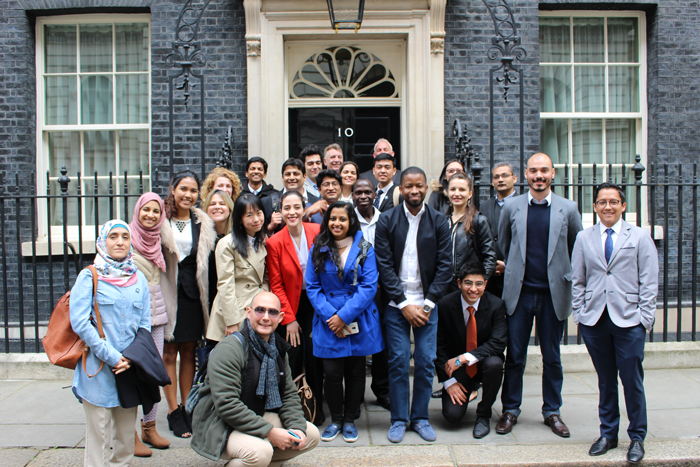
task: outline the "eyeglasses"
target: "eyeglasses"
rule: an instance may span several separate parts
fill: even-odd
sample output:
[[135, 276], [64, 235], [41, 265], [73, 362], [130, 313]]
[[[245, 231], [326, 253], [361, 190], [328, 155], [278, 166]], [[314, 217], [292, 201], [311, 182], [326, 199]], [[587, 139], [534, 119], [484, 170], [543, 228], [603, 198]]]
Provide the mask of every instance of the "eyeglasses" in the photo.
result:
[[597, 207], [601, 208], [601, 209], [606, 207], [606, 205], [608, 205], [613, 208], [617, 207], [621, 204], [621, 200], [612, 199], [614, 200], [599, 200], [595, 203]]
[[481, 281], [474, 282], [470, 281], [464, 281], [463, 280], [462, 285], [468, 287], [466, 288], [471, 288], [474, 286], [478, 287], [476, 288], [481, 288], [485, 287], [485, 282]]
[[320, 185], [325, 188], [332, 186], [338, 187], [341, 185], [336, 181], [331, 181], [329, 182], [324, 182]]
[[259, 306], [253, 309], [253, 310], [257, 316], [262, 318], [266, 313], [268, 314], [270, 318], [277, 318], [280, 313], [280, 311], [276, 309], [272, 308], [267, 308]]
[[505, 173], [503, 174], [496, 174], [492, 175], [492, 179], [494, 180], [498, 180], [501, 179], [505, 180], [513, 176], [513, 174], [509, 173]]

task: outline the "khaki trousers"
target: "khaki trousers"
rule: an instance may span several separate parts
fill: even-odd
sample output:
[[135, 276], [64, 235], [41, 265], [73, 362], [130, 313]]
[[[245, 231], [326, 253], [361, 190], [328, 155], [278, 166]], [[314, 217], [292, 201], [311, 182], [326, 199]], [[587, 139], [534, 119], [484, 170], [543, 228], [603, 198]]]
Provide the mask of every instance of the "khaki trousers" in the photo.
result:
[[[234, 430], [229, 437], [225, 452], [221, 456], [222, 460], [232, 459], [226, 465], [226, 467], [265, 467], [269, 466], [277, 467], [288, 460], [313, 449], [318, 445], [321, 436], [316, 426], [307, 421], [306, 433], [307, 439], [303, 448], [298, 450], [290, 449], [281, 450], [273, 447], [269, 440], [245, 434]], [[263, 418], [278, 428], [284, 428], [277, 413], [265, 412]]]
[[[95, 406], [83, 399], [83, 405], [86, 415], [86, 432], [84, 458], [84, 467], [125, 467], [131, 463], [134, 451], [135, 425], [138, 407], [126, 409], [120, 407], [106, 408]], [[110, 453], [110, 445], [114, 438], [114, 447]], [[113, 426], [115, 433], [111, 433]]]

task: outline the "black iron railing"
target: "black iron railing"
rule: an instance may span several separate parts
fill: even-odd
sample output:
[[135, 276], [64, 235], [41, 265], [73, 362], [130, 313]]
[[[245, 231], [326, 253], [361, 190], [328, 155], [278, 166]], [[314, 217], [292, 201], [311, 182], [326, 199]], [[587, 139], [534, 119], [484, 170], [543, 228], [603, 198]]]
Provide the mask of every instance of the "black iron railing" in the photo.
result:
[[[626, 194], [628, 209], [622, 216], [638, 226], [648, 229], [657, 246], [660, 268], [658, 306], [655, 329], [649, 333], [649, 341], [697, 341], [698, 241], [700, 234], [698, 219], [698, 192], [700, 185], [698, 178], [698, 164], [650, 164], [646, 182], [643, 180], [645, 169], [638, 154], [632, 168], [624, 164], [620, 167], [595, 165], [589, 166], [591, 176], [584, 177], [583, 164], [573, 167], [563, 165], [564, 177], [557, 177], [552, 185], [554, 193], [577, 201], [579, 210], [588, 221], [583, 223], [590, 225], [597, 223], [597, 217], [592, 208], [593, 189], [602, 182], [611, 181], [621, 186]], [[474, 153], [471, 168], [475, 189], [481, 201], [496, 195], [488, 177], [482, 177], [483, 166], [479, 162], [479, 155]], [[566, 327], [564, 343], [583, 343], [580, 334], [570, 337]], [[527, 189], [527, 183], [520, 179], [517, 188], [523, 194]], [[569, 177], [570, 169], [575, 169], [577, 176], [573, 181]], [[633, 174], [633, 180], [627, 177], [628, 167]], [[604, 168], [607, 176], [601, 176]]]
[[[78, 174], [70, 179], [67, 170], [62, 170], [59, 179], [46, 177], [46, 194], [28, 196], [19, 194], [19, 177], [0, 181], [0, 281], [2, 329], [0, 333], [0, 352], [42, 352], [41, 339], [56, 301], [72, 286], [78, 273], [94, 259], [94, 239], [100, 226], [106, 220], [117, 217], [129, 222], [136, 199], [150, 188], [149, 177], [141, 173], [134, 177], [109, 175], [104, 184], [96, 174], [87, 179]], [[584, 177], [582, 167], [575, 167], [577, 176], [571, 181], [569, 167], [565, 165], [553, 184], [555, 193], [578, 201], [579, 211], [585, 213], [592, 204], [592, 187], [609, 179], [619, 184], [626, 190], [628, 206], [634, 206], [636, 225], [649, 228], [656, 242], [661, 266], [657, 321], [654, 331], [649, 334], [649, 341], [697, 341], [698, 245], [698, 191], [700, 187], [697, 164], [650, 165], [647, 172], [638, 159], [631, 169], [633, 176], [627, 178], [627, 168], [605, 167], [605, 178], [601, 167], [592, 166], [592, 172]], [[475, 153], [470, 165], [479, 199], [483, 200], [494, 194], [489, 182], [491, 174], [482, 174], [483, 167]], [[582, 343], [572, 325], [572, 332], [567, 331], [564, 343]], [[596, 222], [595, 213], [585, 215], [589, 222]], [[518, 186], [523, 193], [527, 185], [521, 180]], [[614, 179], [613, 173], [622, 174], [619, 179]], [[152, 178], [157, 179], [157, 169]]]

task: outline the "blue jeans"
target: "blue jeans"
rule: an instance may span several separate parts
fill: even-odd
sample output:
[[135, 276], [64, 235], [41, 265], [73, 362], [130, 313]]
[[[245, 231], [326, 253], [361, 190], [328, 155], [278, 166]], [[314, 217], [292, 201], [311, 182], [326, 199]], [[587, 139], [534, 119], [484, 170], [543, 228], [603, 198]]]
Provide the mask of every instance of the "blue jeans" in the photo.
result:
[[542, 387], [543, 399], [542, 413], [545, 419], [553, 414], [559, 414], [562, 403], [561, 393], [563, 382], [563, 372], [561, 363], [560, 346], [566, 321], [560, 321], [556, 316], [550, 294], [522, 291], [513, 315], [507, 316], [508, 332], [508, 340], [502, 396], [503, 411], [511, 413], [517, 417], [521, 414], [520, 406], [522, 402], [523, 378], [526, 363], [528, 346], [534, 319], [536, 318], [537, 333], [540, 343], [543, 365]]
[[437, 307], [432, 311], [428, 322], [421, 327], [413, 328], [414, 336], [414, 367], [413, 400], [410, 405], [409, 370], [411, 356], [410, 339], [411, 326], [398, 308], [387, 306], [384, 317], [386, 326], [387, 345], [389, 356], [389, 381], [391, 408], [391, 423], [400, 422], [415, 422], [429, 419], [428, 408], [431, 396], [434, 371], [434, 362], [436, 358], [436, 347], [438, 312]]

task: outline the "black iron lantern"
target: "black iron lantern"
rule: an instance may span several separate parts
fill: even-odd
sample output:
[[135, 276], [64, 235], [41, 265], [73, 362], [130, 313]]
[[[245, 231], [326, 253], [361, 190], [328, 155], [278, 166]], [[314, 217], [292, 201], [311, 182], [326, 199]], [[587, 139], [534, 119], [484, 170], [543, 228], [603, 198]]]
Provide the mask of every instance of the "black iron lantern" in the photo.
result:
[[331, 24], [336, 33], [341, 29], [348, 29], [358, 31], [362, 22], [365, 0], [327, 0]]

